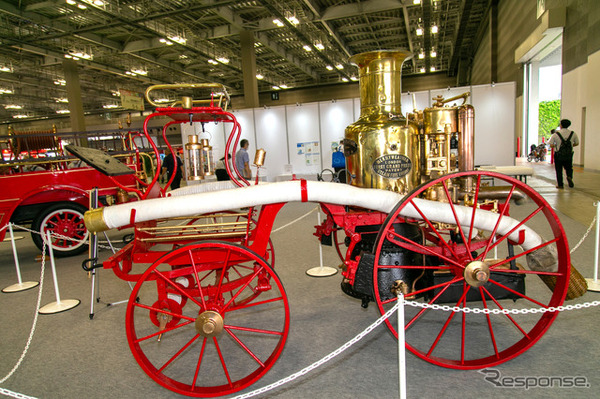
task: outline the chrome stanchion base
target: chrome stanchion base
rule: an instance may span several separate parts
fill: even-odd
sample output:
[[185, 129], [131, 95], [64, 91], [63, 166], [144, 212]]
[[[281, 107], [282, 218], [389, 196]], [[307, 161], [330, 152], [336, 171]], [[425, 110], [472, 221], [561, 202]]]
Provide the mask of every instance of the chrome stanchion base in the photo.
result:
[[40, 308], [38, 312], [41, 314], [52, 314], [61, 312], [69, 310], [79, 305], [81, 301], [76, 299], [66, 299], [68, 300], [63, 300], [59, 302], [53, 302], [46, 305]]
[[600, 280], [595, 280], [592, 278], [586, 278], [587, 286], [588, 286], [587, 289], [589, 291], [600, 292]]
[[325, 277], [334, 275], [339, 271], [335, 268], [329, 267], [315, 267], [306, 271], [306, 274], [313, 277]]
[[39, 286], [39, 282], [32, 281], [28, 281], [28, 282], [17, 283], [7, 287], [1, 290], [3, 293], [11, 293], [23, 291]]

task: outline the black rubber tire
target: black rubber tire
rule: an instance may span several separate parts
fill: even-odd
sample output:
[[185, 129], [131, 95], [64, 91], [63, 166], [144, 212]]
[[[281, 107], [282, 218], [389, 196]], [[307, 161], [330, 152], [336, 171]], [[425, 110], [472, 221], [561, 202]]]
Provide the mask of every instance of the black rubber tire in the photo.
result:
[[[32, 228], [33, 232], [31, 233], [32, 239], [36, 246], [42, 251], [44, 243], [41, 234], [45, 232], [42, 231], [42, 224], [48, 216], [62, 210], [76, 214], [81, 217], [81, 223], [83, 223], [83, 215], [88, 209], [80, 204], [72, 202], [61, 202], [50, 205], [37, 215], [32, 224]], [[75, 246], [71, 249], [65, 249], [57, 246], [53, 246], [53, 253], [55, 257], [67, 257], [76, 255], [82, 253], [88, 249], [88, 243], [84, 243]], [[87, 240], [88, 233], [85, 229], [85, 239]]]

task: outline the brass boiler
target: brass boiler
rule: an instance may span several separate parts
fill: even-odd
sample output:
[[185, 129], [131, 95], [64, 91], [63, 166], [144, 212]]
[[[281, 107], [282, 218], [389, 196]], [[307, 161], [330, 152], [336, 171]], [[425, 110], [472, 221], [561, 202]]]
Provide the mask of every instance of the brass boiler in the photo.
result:
[[[471, 105], [464, 103], [471, 93], [467, 92], [445, 100], [441, 95], [434, 98], [433, 107], [425, 108], [423, 112], [423, 134], [420, 145], [424, 178], [428, 180], [449, 173], [459, 171], [469, 171], [474, 169], [474, 109]], [[463, 104], [456, 106], [449, 106], [445, 104], [463, 98]], [[455, 146], [450, 145], [455, 142]]]
[[[451, 98], [445, 99], [440, 95], [433, 99], [432, 107], [425, 108], [422, 113], [417, 115], [422, 132], [420, 139], [421, 174], [423, 180], [431, 180], [452, 172], [463, 171], [469, 171], [474, 169], [474, 108], [465, 102], [471, 93], [467, 92]], [[471, 192], [473, 185], [472, 178], [468, 177], [460, 180], [460, 187], [448, 187], [455, 197]], [[441, 187], [432, 187], [426, 196], [430, 199], [444, 198]], [[449, 106], [445, 104], [463, 98], [463, 103], [458, 106]]]
[[376, 51], [353, 55], [349, 61], [359, 67], [361, 111], [360, 118], [345, 129], [344, 149], [347, 175], [352, 185], [360, 187], [385, 189], [404, 194], [416, 187], [420, 182], [420, 169], [418, 153], [418, 127], [415, 122], [406, 120], [401, 113], [401, 72], [403, 63], [411, 54], [403, 51]]

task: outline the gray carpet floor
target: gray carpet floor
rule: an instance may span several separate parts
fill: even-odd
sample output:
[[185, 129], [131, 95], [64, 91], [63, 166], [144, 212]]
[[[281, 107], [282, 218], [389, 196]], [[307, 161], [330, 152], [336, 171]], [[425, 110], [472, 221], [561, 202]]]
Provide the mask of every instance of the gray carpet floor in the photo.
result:
[[[61, 299], [81, 299], [81, 304], [72, 310], [52, 315], [40, 315], [34, 335], [24, 360], [13, 376], [0, 386], [6, 389], [41, 398], [176, 398], [181, 396], [158, 385], [141, 370], [130, 352], [125, 335], [125, 304], [109, 306], [105, 304], [128, 299], [130, 287], [107, 270], [98, 270], [100, 302], [95, 304], [93, 321], [89, 319], [91, 282], [80, 267], [83, 256], [56, 260]], [[513, 396], [532, 398], [590, 398], [599, 396], [600, 378], [596, 356], [600, 351], [598, 332], [600, 328], [599, 308], [595, 307], [560, 313], [554, 323], [535, 346], [516, 358], [493, 368], [502, 378], [555, 376], [562, 377], [583, 377], [590, 386], [585, 388], [507, 388], [494, 386], [480, 371], [462, 371], [438, 367], [408, 353], [406, 361], [407, 391], [409, 398], [461, 397], [466, 398], [501, 398]], [[331, 352], [354, 337], [380, 316], [376, 306], [362, 309], [359, 301], [344, 294], [340, 289], [341, 276], [314, 278], [306, 275], [306, 270], [319, 265], [318, 242], [312, 234], [317, 223], [315, 212], [291, 226], [272, 235], [276, 255], [276, 269], [283, 282], [290, 302], [291, 314], [290, 336], [280, 358], [272, 369], [259, 381], [241, 393], [270, 384], [298, 371]], [[397, 398], [399, 389], [397, 341], [383, 324], [361, 341], [318, 369], [258, 397], [265, 398]], [[36, 309], [37, 288], [24, 292], [0, 295], [0, 379], [13, 368], [26, 344]], [[17, 242], [23, 280], [40, 280], [40, 263], [36, 258], [39, 254], [27, 233], [16, 232], [25, 238]], [[593, 276], [593, 232], [572, 255], [572, 262], [585, 277]], [[0, 243], [0, 288], [16, 282], [11, 243]], [[591, 223], [591, 218], [583, 223], [558, 212], [572, 247], [579, 241]], [[285, 206], [277, 218], [275, 227], [282, 226], [309, 212], [316, 205], [293, 203]], [[41, 305], [56, 300], [48, 263]], [[324, 265], [336, 267], [341, 263], [332, 249], [324, 246]], [[543, 179], [530, 178], [529, 184], [542, 191], [549, 190], [551, 183]], [[568, 304], [600, 300], [599, 293], [589, 292]], [[117, 244], [125, 232], [111, 232], [110, 237]], [[108, 256], [108, 251], [101, 251], [101, 258]]]

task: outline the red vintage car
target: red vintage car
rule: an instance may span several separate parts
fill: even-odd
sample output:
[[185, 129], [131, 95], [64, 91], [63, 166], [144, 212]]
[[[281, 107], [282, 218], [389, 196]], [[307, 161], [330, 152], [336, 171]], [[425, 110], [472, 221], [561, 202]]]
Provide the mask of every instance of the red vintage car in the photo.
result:
[[[86, 250], [88, 232], [84, 225], [83, 215], [89, 207], [89, 191], [97, 187], [100, 203], [104, 205], [131, 200], [127, 192], [144, 189], [145, 178], [141, 169], [140, 152], [131, 148], [131, 132], [122, 133], [118, 132], [119, 139], [114, 141], [126, 147], [109, 153], [118, 155], [132, 170], [131, 174], [109, 177], [68, 154], [62, 147], [63, 141], [57, 137], [55, 130], [20, 133], [9, 128], [9, 136], [5, 137], [0, 169], [0, 240], [5, 238], [7, 229], [3, 229], [10, 223], [31, 225], [33, 242], [42, 250], [43, 244], [42, 235], [51, 230], [53, 236], [52, 241], [53, 251], [56, 256], [63, 257], [78, 254]], [[99, 142], [100, 134], [90, 139], [90, 143]], [[111, 145], [111, 150], [116, 149]]]

